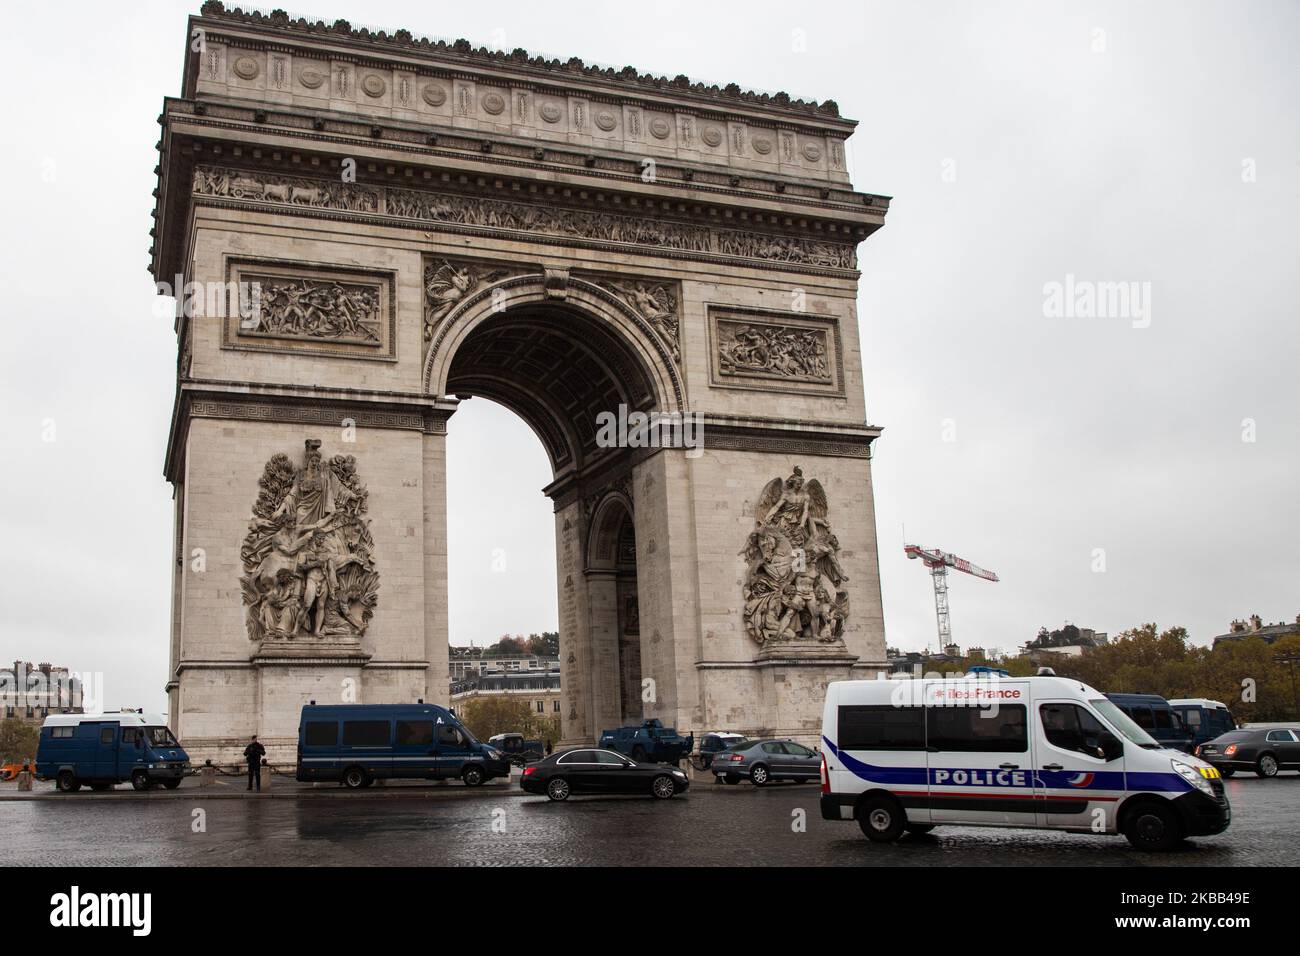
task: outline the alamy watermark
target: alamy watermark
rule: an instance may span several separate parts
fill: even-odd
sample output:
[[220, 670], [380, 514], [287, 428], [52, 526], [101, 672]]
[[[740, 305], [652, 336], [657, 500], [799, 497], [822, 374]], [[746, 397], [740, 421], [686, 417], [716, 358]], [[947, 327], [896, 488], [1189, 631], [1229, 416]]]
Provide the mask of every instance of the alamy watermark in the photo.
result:
[[619, 404], [617, 411], [601, 411], [596, 416], [596, 445], [601, 448], [685, 448], [688, 458], [698, 458], [703, 453], [704, 431], [704, 418], [699, 412], [646, 412], [629, 409], [626, 404]]
[[1098, 281], [1078, 279], [1072, 274], [1066, 274], [1064, 282], [1052, 280], [1043, 285], [1043, 315], [1048, 318], [1114, 318], [1131, 320], [1132, 328], [1148, 328], [1151, 323], [1151, 281]]

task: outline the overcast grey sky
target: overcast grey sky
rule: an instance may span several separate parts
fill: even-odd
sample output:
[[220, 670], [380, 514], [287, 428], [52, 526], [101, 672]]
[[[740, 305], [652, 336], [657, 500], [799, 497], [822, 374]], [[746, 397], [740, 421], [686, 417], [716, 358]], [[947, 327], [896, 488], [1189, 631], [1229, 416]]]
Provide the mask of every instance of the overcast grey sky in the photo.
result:
[[[902, 555], [903, 538], [953, 551], [1003, 576], [997, 584], [953, 574], [951, 600], [956, 641], [1009, 648], [1064, 620], [1114, 633], [1144, 621], [1184, 625], [1202, 642], [1251, 612], [1288, 621], [1300, 612], [1297, 483], [1297, 221], [1300, 217], [1300, 6], [1290, 2], [1028, 2], [435, 4], [376, 0], [312, 0], [307, 15], [530, 51], [835, 101], [861, 124], [849, 147], [855, 187], [895, 197], [885, 228], [862, 245], [860, 311], [869, 419], [885, 428], [874, 459], [887, 641], [908, 650], [935, 644], [929, 575]], [[0, 266], [4, 283], [0, 384], [4, 507], [0, 521], [0, 658], [42, 660], [107, 673], [107, 704], [162, 708], [167, 669], [172, 500], [160, 470], [174, 391], [174, 336], [154, 307], [146, 254], [162, 97], [178, 94], [188, 2], [34, 5], [9, 10], [0, 48], [4, 179]], [[452, 639], [459, 644], [556, 627], [552, 514], [539, 490], [550, 474], [538, 440], [511, 414], [478, 398], [456, 413], [450, 435]], [[1148, 315], [1111, 318], [1045, 316], [1045, 285], [1074, 281], [1149, 283]], [[493, 548], [502, 548], [506, 570], [493, 571]]]

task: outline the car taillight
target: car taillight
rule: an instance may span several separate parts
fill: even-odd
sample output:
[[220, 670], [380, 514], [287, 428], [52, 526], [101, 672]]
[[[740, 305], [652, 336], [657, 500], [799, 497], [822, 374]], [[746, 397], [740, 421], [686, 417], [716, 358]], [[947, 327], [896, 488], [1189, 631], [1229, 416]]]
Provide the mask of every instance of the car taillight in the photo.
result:
[[1224, 753], [1227, 756], [1231, 756], [1235, 754], [1238, 748], [1236, 744], [1230, 744], [1225, 748]]
[[824, 753], [822, 756], [820, 769], [821, 777], [821, 792], [825, 794], [830, 793], [828, 767]]
[[532, 766], [526, 766], [522, 772], [522, 776], [527, 776], [531, 774], [535, 771], [536, 767]]

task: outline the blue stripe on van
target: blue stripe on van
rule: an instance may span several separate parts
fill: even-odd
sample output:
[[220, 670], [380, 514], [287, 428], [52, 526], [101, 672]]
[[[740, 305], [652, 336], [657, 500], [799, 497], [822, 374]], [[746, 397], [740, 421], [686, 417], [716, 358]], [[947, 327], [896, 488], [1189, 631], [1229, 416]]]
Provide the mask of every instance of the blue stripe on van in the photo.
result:
[[[1179, 793], [1193, 789], [1193, 785], [1176, 773], [1136, 772], [1127, 774], [1116, 771], [1099, 771], [1082, 774], [1075, 770], [1050, 771], [1040, 770], [1035, 772], [1035, 785], [1051, 790], [1147, 791]], [[977, 783], [954, 781], [950, 776], [956, 772], [987, 774], [989, 769], [929, 767], [898, 767], [885, 767], [865, 763], [839, 748], [829, 738], [822, 736], [826, 747], [851, 773], [866, 781], [879, 784], [920, 786], [935, 784], [945, 787], [978, 786], [1004, 786], [1014, 788], [1014, 784], [989, 783], [983, 775]], [[940, 770], [948, 772], [948, 778], [937, 782], [933, 776]]]

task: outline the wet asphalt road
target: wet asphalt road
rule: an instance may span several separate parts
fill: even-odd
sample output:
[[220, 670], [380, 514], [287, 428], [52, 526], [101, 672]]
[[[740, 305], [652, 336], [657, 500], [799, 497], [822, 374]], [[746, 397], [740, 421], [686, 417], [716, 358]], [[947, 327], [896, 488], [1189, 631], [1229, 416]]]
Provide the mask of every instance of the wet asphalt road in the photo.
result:
[[[947, 827], [885, 847], [868, 843], [855, 824], [822, 821], [815, 784], [776, 784], [760, 791], [747, 784], [726, 788], [698, 778], [688, 794], [663, 802], [634, 797], [581, 797], [562, 804], [519, 794], [517, 787], [503, 784], [474, 791], [434, 787], [417, 795], [411, 791], [328, 792], [287, 798], [210, 798], [212, 791], [186, 788], [170, 796], [58, 795], [46, 800], [0, 800], [0, 831], [6, 865], [374, 865], [499, 866], [522, 865], [694, 865], [699, 866], [826, 865], [847, 866], [1066, 865], [1095, 866], [1295, 865], [1300, 862], [1300, 774], [1286, 773], [1269, 781], [1240, 775], [1227, 782], [1234, 822], [1223, 835], [1197, 838], [1170, 855], [1132, 852], [1124, 838], [1034, 831]], [[199, 810], [206, 828], [195, 832]]]

